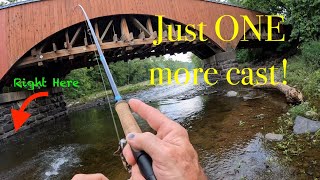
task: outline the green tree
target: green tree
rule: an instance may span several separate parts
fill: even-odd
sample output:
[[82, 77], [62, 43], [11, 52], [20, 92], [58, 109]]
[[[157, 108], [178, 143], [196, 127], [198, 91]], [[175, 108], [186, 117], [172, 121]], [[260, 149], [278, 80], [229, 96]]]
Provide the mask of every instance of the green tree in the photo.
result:
[[196, 56], [197, 55], [192, 54], [191, 59], [192, 63], [194, 66], [194, 68], [202, 68], [203, 67], [203, 63], [201, 59]]
[[319, 38], [320, 32], [320, 1], [318, 0], [311, 0], [305, 1], [307, 0], [298, 1], [286, 0], [282, 0], [284, 3], [286, 7], [287, 22], [292, 25], [293, 28], [291, 36], [295, 39], [306, 42], [312, 40], [316, 40]]
[[276, 14], [280, 13], [280, 14], [284, 13], [286, 9], [285, 4], [282, 0], [238, 0], [237, 2], [241, 5], [247, 8], [252, 9], [259, 11], [261, 11], [267, 13]]
[[[192, 63], [188, 62], [174, 61], [170, 59], [166, 59], [162, 56], [158, 57], [153, 57], [147, 58], [143, 60], [137, 59], [131, 60], [127, 62], [121, 61], [109, 64], [110, 69], [116, 83], [120, 87], [129, 84], [135, 84], [141, 82], [146, 81], [150, 79], [150, 69], [159, 67], [162, 68], [170, 68], [173, 72], [180, 68], [187, 68], [192, 67]], [[66, 79], [74, 80], [78, 80], [81, 88], [73, 88], [65, 90], [66, 97], [70, 99], [76, 99], [93, 93], [103, 91], [103, 85], [99, 68], [98, 64], [97, 66], [89, 69], [85, 68], [74, 70], [68, 75], [67, 75]], [[103, 77], [106, 84], [107, 89], [110, 89], [110, 86], [102, 65], [100, 63], [101, 72]], [[199, 63], [199, 58], [193, 61]]]
[[287, 0], [229, 0], [229, 3], [232, 3], [236, 5], [240, 5], [247, 8], [264, 12], [270, 14], [283, 14], [286, 18], [285, 22], [291, 25], [292, 27], [291, 40], [299, 40], [300, 42], [304, 42], [312, 40], [317, 40], [320, 35], [320, 0], [303, 0], [299, 1]]

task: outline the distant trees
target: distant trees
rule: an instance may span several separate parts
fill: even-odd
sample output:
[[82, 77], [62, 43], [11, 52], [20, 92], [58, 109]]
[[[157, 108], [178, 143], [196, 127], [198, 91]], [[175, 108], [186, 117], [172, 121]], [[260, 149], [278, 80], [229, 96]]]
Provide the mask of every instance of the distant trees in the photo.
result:
[[[109, 64], [110, 69], [116, 83], [119, 87], [130, 84], [135, 84], [141, 82], [146, 81], [150, 79], [150, 69], [155, 68], [169, 68], [174, 71], [180, 68], [193, 69], [191, 68], [202, 67], [202, 64], [200, 59], [193, 55], [192, 58], [192, 62], [188, 62], [174, 61], [170, 59], [165, 59], [163, 56], [159, 57], [153, 57], [147, 58], [143, 60], [137, 59], [126, 62], [122, 61], [117, 61], [119, 62]], [[67, 75], [66, 79], [79, 81], [80, 85], [80, 88], [69, 88], [65, 93], [66, 97], [73, 99], [85, 96], [89, 94], [103, 90], [103, 85], [99, 69], [99, 65], [89, 69], [85, 68], [74, 70], [68, 75]], [[100, 63], [103, 78], [106, 83], [108, 89], [110, 89], [106, 75], [103, 68]], [[158, 78], [158, 73], [155, 78]]]

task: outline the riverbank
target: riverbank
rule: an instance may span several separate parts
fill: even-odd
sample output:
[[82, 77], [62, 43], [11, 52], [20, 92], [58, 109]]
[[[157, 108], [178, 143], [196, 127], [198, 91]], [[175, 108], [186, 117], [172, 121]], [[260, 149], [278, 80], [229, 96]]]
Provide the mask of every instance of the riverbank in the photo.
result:
[[[107, 91], [102, 90], [93, 93], [90, 95], [75, 99], [66, 99], [66, 101], [69, 112], [72, 112], [90, 108], [92, 107], [99, 106], [103, 105], [107, 103], [107, 94], [110, 99], [112, 103], [114, 99], [113, 94], [111, 90], [107, 90]], [[154, 87], [155, 86], [150, 85], [148, 80], [143, 82], [135, 84], [126, 85], [118, 88], [120, 93], [124, 96], [125, 96], [131, 93], [134, 93]]]
[[[299, 52], [287, 57], [288, 63], [286, 80], [289, 86], [293, 87], [302, 92], [305, 101], [300, 104], [291, 104], [286, 112], [279, 117], [272, 131], [283, 136], [282, 140], [278, 142], [268, 142], [267, 146], [285, 157], [281, 160], [286, 164], [293, 164], [297, 172], [298, 177], [303, 177], [307, 176], [311, 179], [316, 179], [320, 177], [320, 157], [318, 153], [320, 152], [320, 130], [312, 133], [296, 134], [294, 131], [294, 127], [297, 122], [296, 118], [299, 116], [304, 117], [316, 122], [320, 120], [320, 71], [318, 63], [319, 62], [319, 57], [315, 52], [320, 48], [319, 43], [311, 43], [302, 47]], [[259, 66], [266, 66], [275, 65], [279, 67], [282, 67], [282, 58], [276, 59], [270, 59], [268, 62], [260, 61]], [[283, 80], [283, 68], [280, 68], [277, 75], [277, 81], [282, 82]], [[250, 63], [246, 63], [239, 66], [249, 66], [254, 67], [258, 65]]]

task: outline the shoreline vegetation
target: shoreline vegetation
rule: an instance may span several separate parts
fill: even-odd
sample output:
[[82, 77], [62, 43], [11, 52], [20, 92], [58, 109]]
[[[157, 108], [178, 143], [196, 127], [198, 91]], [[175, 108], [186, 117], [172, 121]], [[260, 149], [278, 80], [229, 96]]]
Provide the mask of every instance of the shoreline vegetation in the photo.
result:
[[[113, 100], [113, 97], [112, 90], [108, 90], [106, 91], [102, 89], [101, 90], [101, 91], [94, 92], [91, 94], [75, 99], [67, 99], [67, 105], [70, 107], [77, 105], [81, 105], [87, 103], [89, 103], [96, 100], [107, 97], [107, 95], [109, 96], [110, 100]], [[119, 91], [122, 95], [126, 95], [132, 93], [138, 92], [139, 91], [146, 90], [155, 86], [149, 85], [149, 81], [145, 81], [135, 84], [131, 84], [118, 87]]]
[[[149, 78], [150, 74], [149, 70], [155, 67], [168, 68], [174, 71], [180, 68], [184, 68], [190, 70], [194, 68], [202, 67], [202, 62], [199, 58], [194, 55], [192, 55], [189, 62], [176, 61], [169, 58], [165, 58], [164, 56], [156, 57], [152, 57], [141, 60], [137, 59], [126, 62], [122, 61], [110, 64], [109, 66], [121, 94], [124, 95], [137, 92], [142, 90], [146, 90], [150, 88], [156, 86], [150, 84], [150, 80]], [[106, 92], [103, 86], [103, 84], [99, 70], [99, 66], [95, 66], [95, 67], [87, 69], [87, 68], [78, 69], [71, 72], [65, 79], [78, 79], [80, 82], [80, 88], [72, 88], [64, 89], [64, 94], [65, 94], [67, 103], [69, 107], [76, 105], [79, 105], [91, 102], [106, 97]], [[103, 70], [101, 69], [103, 79], [106, 84], [107, 93], [112, 100], [113, 98], [112, 92], [111, 90], [106, 76]], [[160, 74], [156, 73], [154, 79], [155, 83], [159, 81], [159, 75]], [[163, 71], [163, 77], [168, 77], [167, 71]], [[167, 78], [163, 78], [164, 84], [168, 83], [167, 82]]]
[[[320, 147], [320, 130], [314, 133], [298, 134], [294, 133], [295, 120], [299, 116], [305, 117], [316, 122], [320, 120], [320, 28], [320, 15], [319, 17], [320, 2], [315, 0], [305, 1], [307, 2], [284, 0], [273, 0], [269, 1], [259, 0], [229, 0], [230, 3], [265, 12], [269, 14], [283, 14], [286, 18], [285, 23], [290, 26], [291, 32], [289, 42], [281, 42], [278, 46], [268, 47], [261, 49], [249, 49], [237, 50], [237, 58], [240, 66], [260, 66], [280, 64], [284, 57], [288, 60], [287, 75], [285, 79], [288, 83], [288, 85], [301, 91], [305, 99], [301, 104], [292, 104], [286, 113], [279, 117], [277, 121], [278, 127], [274, 129], [274, 133], [283, 135], [283, 140], [279, 142], [272, 142], [265, 144], [273, 149], [279, 154], [284, 156], [284, 163], [294, 164], [297, 169], [297, 174], [307, 175], [312, 179], [316, 180], [320, 178], [320, 171], [319, 167], [320, 161], [319, 151]], [[283, 77], [283, 68], [279, 72], [279, 77]]]

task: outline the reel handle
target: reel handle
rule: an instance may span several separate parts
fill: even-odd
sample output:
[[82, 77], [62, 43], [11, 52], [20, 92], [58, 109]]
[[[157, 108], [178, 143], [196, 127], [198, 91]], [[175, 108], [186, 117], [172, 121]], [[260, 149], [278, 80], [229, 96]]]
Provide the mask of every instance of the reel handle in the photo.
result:
[[[120, 120], [123, 129], [126, 137], [129, 133], [142, 133], [142, 132], [131, 112], [130, 108], [127, 102], [125, 101], [120, 101], [116, 103], [115, 108]], [[155, 174], [154, 174], [152, 166], [152, 160], [151, 158], [146, 152], [137, 150], [131, 148], [136, 161], [139, 167], [141, 173], [144, 177], [147, 180], [156, 180]]]

